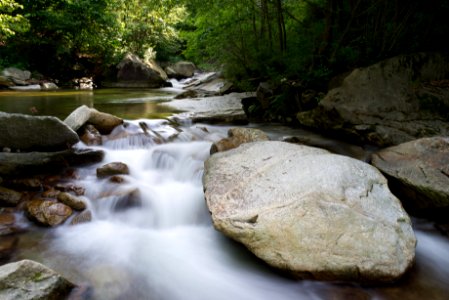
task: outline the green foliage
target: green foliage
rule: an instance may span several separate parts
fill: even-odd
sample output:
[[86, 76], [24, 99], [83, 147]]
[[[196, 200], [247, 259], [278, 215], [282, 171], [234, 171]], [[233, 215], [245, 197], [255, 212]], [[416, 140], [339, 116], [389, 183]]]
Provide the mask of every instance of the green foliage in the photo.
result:
[[29, 27], [27, 20], [21, 15], [14, 12], [23, 7], [19, 4], [13, 0], [0, 0], [0, 44], [4, 43], [6, 40], [8, 38], [15, 35], [18, 32], [22, 32], [26, 31]]

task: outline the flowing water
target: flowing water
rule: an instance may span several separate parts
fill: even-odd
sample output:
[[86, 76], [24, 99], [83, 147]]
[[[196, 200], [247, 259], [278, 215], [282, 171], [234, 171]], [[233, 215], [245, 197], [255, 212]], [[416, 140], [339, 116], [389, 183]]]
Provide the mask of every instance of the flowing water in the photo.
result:
[[[392, 286], [376, 287], [362, 287], [350, 284], [292, 280], [274, 272], [240, 245], [226, 238], [214, 229], [204, 199], [201, 180], [204, 160], [208, 158], [211, 143], [225, 136], [227, 127], [196, 125], [173, 128], [164, 120], [142, 118], [128, 122], [128, 127], [115, 130], [100, 148], [106, 152], [105, 160], [98, 164], [78, 169], [76, 183], [86, 189], [85, 198], [93, 215], [93, 222], [76, 225], [65, 225], [55, 229], [40, 229], [31, 227], [29, 232], [21, 238], [14, 259], [31, 258], [46, 264], [86, 289], [81, 292], [89, 299], [229, 300], [314, 299], [446, 299], [449, 294], [449, 240], [435, 232], [428, 222], [416, 221], [415, 226], [418, 242], [416, 265], [407, 277]], [[113, 183], [106, 179], [98, 179], [95, 172], [97, 167], [108, 162], [124, 162], [130, 167], [130, 173], [121, 184]], [[140, 133], [140, 122], [145, 122], [157, 138]], [[274, 128], [266, 128], [274, 138], [287, 133]], [[159, 144], [157, 139], [167, 141]]]

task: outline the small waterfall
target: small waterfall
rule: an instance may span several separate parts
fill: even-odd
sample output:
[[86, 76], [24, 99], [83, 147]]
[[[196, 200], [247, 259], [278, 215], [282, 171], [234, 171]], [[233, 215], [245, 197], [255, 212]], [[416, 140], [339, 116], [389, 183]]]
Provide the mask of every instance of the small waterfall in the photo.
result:
[[[361, 288], [357, 286], [307, 281], [294, 281], [276, 274], [241, 246], [227, 239], [213, 228], [204, 199], [201, 180], [204, 160], [208, 158], [211, 142], [225, 136], [227, 128], [198, 125], [177, 130], [164, 121], [136, 120], [112, 133], [101, 148], [107, 153], [102, 164], [79, 169], [80, 183], [86, 190], [86, 196], [89, 200], [88, 207], [93, 213], [93, 222], [58, 228], [51, 245], [48, 264], [78, 283], [86, 282], [92, 289], [92, 299], [211, 300], [255, 300], [350, 299], [394, 299], [386, 288]], [[448, 290], [446, 286], [448, 272], [444, 268], [449, 265], [447, 248], [449, 243], [443, 239], [436, 239], [420, 229], [417, 234], [419, 242], [417, 253], [419, 270], [423, 266], [441, 271], [424, 272], [399, 285], [401, 299], [411, 299], [415, 289], [426, 289], [433, 284], [445, 294]], [[129, 166], [130, 174], [123, 177], [124, 181], [118, 184], [106, 179], [98, 179], [95, 174], [96, 167], [109, 162], [123, 162]], [[151, 129], [153, 135], [147, 135], [144, 128]], [[144, 142], [145, 138], [154, 142]], [[132, 140], [143, 138], [140, 142]]]

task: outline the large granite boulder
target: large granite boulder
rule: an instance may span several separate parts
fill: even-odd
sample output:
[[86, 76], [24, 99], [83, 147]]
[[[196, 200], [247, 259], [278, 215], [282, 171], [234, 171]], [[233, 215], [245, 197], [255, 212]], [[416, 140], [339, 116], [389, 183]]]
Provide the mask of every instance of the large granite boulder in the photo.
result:
[[206, 199], [215, 228], [231, 238], [243, 243], [249, 250], [273, 267], [289, 272], [296, 276], [327, 280], [352, 280], [365, 282], [385, 282], [397, 280], [410, 268], [414, 260], [416, 241], [409, 218], [398, 199], [389, 191], [386, 180], [377, 169], [358, 160], [330, 153], [321, 149], [280, 142], [267, 141], [244, 144], [235, 149], [214, 154], [206, 161], [203, 181]]
[[78, 135], [70, 128], [56, 117], [48, 116], [32, 116], [20, 114], [13, 114], [0, 112], [0, 149], [7, 148], [24, 152], [29, 151], [54, 151], [67, 149], [79, 141]]
[[108, 87], [135, 88], [158, 88], [166, 85], [167, 76], [163, 69], [153, 61], [144, 62], [136, 55], [128, 53], [118, 65], [117, 80], [116, 82], [102, 83]]
[[19, 299], [24, 300], [53, 300], [66, 299], [69, 293], [75, 286], [75, 285], [54, 271], [39, 263], [29, 260], [23, 260], [21, 261], [7, 264], [0, 267], [0, 298], [4, 300], [15, 300]]
[[423, 138], [381, 150], [372, 156], [372, 164], [388, 176], [392, 190], [398, 195], [403, 202], [405, 206], [415, 213], [419, 214], [428, 212], [432, 215], [449, 212], [449, 137], [433, 137], [431, 138]]
[[443, 79], [449, 78], [449, 57], [444, 55], [419, 53], [421, 54], [398, 56], [365, 68], [355, 69], [345, 78], [340, 86], [329, 91], [327, 95], [319, 102], [318, 107], [312, 110], [298, 113], [298, 119], [301, 124], [350, 137], [359, 141], [375, 144], [379, 146], [386, 146], [398, 144], [418, 138], [439, 135], [449, 135], [449, 96], [448, 81]]
[[31, 72], [27, 70], [21, 70], [17, 68], [13, 67], [8, 67], [10, 68], [6, 68], [1, 71], [1, 76], [2, 76], [16, 80], [24, 81], [29, 80], [31, 76]]
[[82, 105], [72, 112], [64, 121], [70, 128], [76, 131], [86, 124], [90, 124], [94, 126], [99, 132], [104, 134], [108, 134], [116, 127], [123, 124], [123, 119], [117, 117], [113, 115], [107, 113], [101, 112], [93, 108], [90, 108], [85, 105]]
[[248, 119], [242, 107], [241, 100], [252, 93], [232, 93], [227, 95], [211, 97], [190, 99], [174, 100], [158, 104], [160, 105], [169, 107], [184, 112], [174, 116], [173, 119], [177, 121], [182, 121], [187, 120], [195, 122], [222, 123], [247, 124], [248, 123]]

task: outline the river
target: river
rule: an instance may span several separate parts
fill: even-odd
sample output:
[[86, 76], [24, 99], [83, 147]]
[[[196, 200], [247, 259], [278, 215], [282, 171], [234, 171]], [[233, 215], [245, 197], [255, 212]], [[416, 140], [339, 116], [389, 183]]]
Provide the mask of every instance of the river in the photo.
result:
[[[157, 106], [157, 102], [167, 101], [180, 91], [175, 88], [155, 90], [101, 90], [84, 92], [24, 93], [15, 92], [0, 94], [0, 111], [54, 115], [63, 118], [79, 105], [85, 104], [127, 119], [129, 137], [108, 140], [99, 148], [107, 152], [103, 162], [76, 170], [76, 184], [86, 188], [85, 198], [93, 215], [93, 222], [77, 225], [64, 225], [54, 229], [38, 228], [24, 219], [21, 225], [29, 231], [20, 235], [17, 250], [12, 257], [11, 261], [27, 258], [42, 262], [81, 286], [80, 290], [87, 299], [213, 300], [331, 299], [446, 299], [449, 294], [449, 239], [440, 235], [429, 222], [414, 219], [414, 227], [418, 240], [416, 265], [401, 282], [388, 286], [360, 286], [355, 284], [292, 280], [273, 271], [247, 251], [244, 247], [226, 238], [213, 228], [204, 199], [201, 180], [204, 160], [208, 158], [211, 142], [226, 136], [227, 127], [203, 124], [186, 125], [175, 128], [161, 118], [172, 113]], [[106, 162], [125, 162], [131, 170], [121, 185], [96, 177], [95, 169]], [[170, 142], [159, 144], [147, 136], [134, 134], [139, 122], [143, 122]], [[285, 127], [263, 126], [273, 139], [296, 133]], [[134, 205], [122, 204], [129, 194], [133, 194]]]

